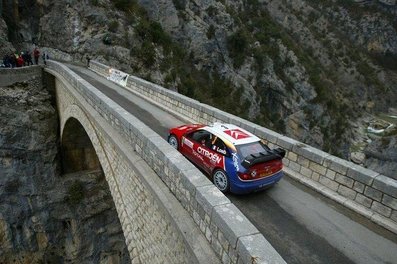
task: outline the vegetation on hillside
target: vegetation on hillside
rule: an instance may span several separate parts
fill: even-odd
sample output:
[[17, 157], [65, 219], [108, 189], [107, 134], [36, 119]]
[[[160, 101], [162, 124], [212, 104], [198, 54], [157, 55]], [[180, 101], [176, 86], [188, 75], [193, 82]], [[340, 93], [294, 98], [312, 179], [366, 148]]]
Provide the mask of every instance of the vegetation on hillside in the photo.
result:
[[[303, 110], [309, 123], [309, 129], [319, 128], [323, 136], [323, 150], [341, 156], [347, 155], [340, 152], [340, 146], [345, 144], [350, 120], [359, 114], [349, 102], [359, 95], [345, 86], [336, 73], [343, 67], [353, 75], [360, 74], [366, 86], [375, 87], [381, 93], [385, 88], [378, 80], [375, 63], [390, 69], [397, 69], [397, 63], [394, 57], [383, 54], [369, 54], [356, 49], [335, 27], [327, 29], [340, 37], [339, 41], [331, 41], [324, 30], [316, 26], [316, 21], [320, 18], [320, 14], [313, 11], [306, 19], [312, 26], [308, 27], [311, 33], [322, 45], [331, 58], [331, 64], [325, 68], [310, 45], [304, 45], [297, 40], [295, 35], [274, 21], [268, 12], [258, 0], [245, 0], [240, 8], [226, 5], [226, 10], [233, 19], [234, 23], [233, 31], [227, 36], [227, 49], [236, 71], [250, 59], [254, 60], [255, 91], [260, 98], [260, 114], [253, 118], [253, 121], [282, 133], [286, 131], [286, 117], [292, 113], [283, 105], [276, 88], [261, 79], [271, 66], [279, 80], [283, 83], [287, 92], [292, 94], [296, 89], [294, 81], [287, 73], [286, 69], [295, 67], [295, 62], [288, 57], [282, 55], [280, 49], [281, 45], [297, 57], [298, 64], [303, 67], [308, 77], [308, 81], [317, 94]], [[130, 55], [140, 61], [141, 65], [130, 65], [139, 74], [141, 66], [147, 69], [159, 69], [164, 75], [165, 86], [177, 90], [182, 94], [247, 119], [251, 101], [243, 97], [244, 88], [226, 79], [216, 71], [216, 65], [209, 70], [197, 70], [195, 66], [195, 54], [190, 53], [168, 35], [159, 23], [151, 20], [145, 10], [134, 0], [112, 0], [114, 7], [126, 14], [126, 23], [133, 27], [139, 43], [132, 46], [126, 43], [126, 47], [130, 47]], [[320, 1], [308, 0], [308, 2], [323, 8], [344, 8], [355, 14], [362, 12], [375, 12], [374, 7], [355, 8], [352, 1], [340, 1], [336, 4], [325, 0]], [[182, 20], [187, 3], [183, 0], [172, 0]], [[109, 34], [123, 27], [116, 21], [111, 21], [108, 26]], [[215, 27], [211, 24], [206, 33], [209, 40], [215, 37]], [[211, 5], [206, 11], [210, 16], [216, 16], [218, 10]], [[324, 111], [320, 114], [315, 112], [313, 105], [320, 105]], [[297, 17], [304, 16], [296, 9], [293, 14]], [[150, 74], [142, 77], [150, 80]], [[98, 5], [98, 0], [92, 2]], [[291, 4], [285, 1], [286, 6]]]
[[[124, 12], [127, 16], [129, 21], [134, 24], [134, 28], [136, 35], [139, 39], [141, 45], [132, 47], [130, 55], [140, 59], [143, 63], [145, 67], [150, 68], [158, 64], [160, 69], [165, 75], [165, 86], [177, 90], [182, 94], [226, 111], [243, 117], [247, 117], [248, 102], [243, 102], [237, 106], [233, 103], [240, 101], [242, 90], [241, 88], [235, 88], [231, 82], [222, 78], [217, 72], [211, 72], [199, 71], [194, 67], [193, 54], [188, 53], [164, 31], [159, 23], [151, 20], [143, 9], [140, 8], [136, 1], [132, 0], [118, 0], [112, 1], [115, 7]], [[210, 28], [208, 32], [209, 37], [213, 36], [215, 28]], [[183, 3], [175, 3], [182, 8]], [[150, 76], [141, 76], [143, 77], [150, 80]], [[138, 65], [131, 65], [135, 69]], [[227, 97], [224, 95], [230, 95], [231, 97]], [[136, 69], [137, 73], [140, 70]]]

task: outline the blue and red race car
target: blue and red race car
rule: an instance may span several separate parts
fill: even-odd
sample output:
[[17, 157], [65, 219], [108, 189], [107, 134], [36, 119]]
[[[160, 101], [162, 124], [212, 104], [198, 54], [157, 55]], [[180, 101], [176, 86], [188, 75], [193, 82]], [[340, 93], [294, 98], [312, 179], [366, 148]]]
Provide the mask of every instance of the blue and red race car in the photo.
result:
[[275, 149], [271, 149], [266, 145], [257, 137], [249, 132], [241, 128], [231, 124], [226, 124], [217, 123], [207, 126], [200, 124], [195, 124], [185, 125], [170, 129], [168, 139], [169, 143], [197, 166], [207, 173], [218, 189], [223, 192], [229, 192], [240, 194], [264, 189], [275, 184], [282, 178], [283, 174], [282, 170], [283, 166], [282, 159], [285, 155], [285, 150], [279, 148]]

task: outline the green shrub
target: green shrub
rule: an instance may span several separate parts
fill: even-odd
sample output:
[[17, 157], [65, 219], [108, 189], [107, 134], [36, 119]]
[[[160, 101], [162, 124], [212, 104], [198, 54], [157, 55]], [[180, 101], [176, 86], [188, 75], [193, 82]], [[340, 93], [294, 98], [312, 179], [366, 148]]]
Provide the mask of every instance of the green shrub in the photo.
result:
[[357, 69], [360, 74], [364, 76], [365, 79], [367, 84], [376, 83], [378, 82], [377, 77], [375, 71], [367, 62], [362, 61], [357, 64]]
[[114, 32], [116, 32], [119, 26], [119, 22], [116, 20], [114, 20], [110, 22], [108, 26], [109, 31]]
[[179, 10], [185, 10], [186, 4], [186, 0], [173, 0], [173, 3], [176, 9]]
[[206, 13], [211, 17], [213, 17], [217, 15], [217, 9], [213, 6], [212, 5], [210, 6], [206, 9]]
[[14, 193], [18, 191], [21, 185], [21, 183], [19, 179], [16, 179], [6, 182], [5, 187], [5, 192], [8, 193]]
[[379, 64], [385, 68], [390, 70], [397, 71], [397, 54], [395, 54], [389, 51], [384, 52], [386, 53], [375, 53], [371, 54], [372, 58]]
[[105, 34], [102, 40], [102, 42], [106, 45], [110, 45], [112, 44], [112, 40], [110, 34]]
[[180, 85], [178, 90], [183, 94], [191, 98], [194, 98], [195, 96], [195, 92], [198, 85], [196, 79], [190, 74], [186, 74], [188, 75], [182, 76], [181, 85]]
[[149, 25], [149, 31], [152, 39], [154, 43], [157, 43], [164, 46], [172, 44], [171, 43], [171, 39], [169, 35], [164, 31], [160, 23], [155, 22], [151, 22]]
[[78, 180], [74, 182], [73, 183], [68, 189], [68, 194], [67, 199], [70, 205], [76, 205], [78, 204], [83, 200], [84, 196], [84, 187], [82, 182]]
[[235, 67], [239, 67], [243, 64], [248, 51], [249, 45], [249, 40], [248, 33], [244, 30], [240, 30], [230, 35], [227, 39], [227, 44], [228, 50], [232, 59], [234, 60], [234, 63]]
[[149, 41], [158, 44], [162, 45], [164, 48], [169, 50], [172, 43], [171, 37], [164, 31], [161, 25], [157, 22], [151, 21], [144, 19], [145, 20], [141, 20], [139, 24], [135, 27], [135, 30], [138, 36], [144, 41]]
[[259, 8], [260, 6], [260, 4], [258, 0], [246, 0], [246, 7], [251, 10], [255, 10]]
[[152, 43], [148, 41], [145, 41], [142, 45], [140, 49], [137, 54], [140, 59], [144, 62], [145, 66], [149, 67], [153, 65], [155, 62], [156, 52], [155, 54], [155, 49]]
[[309, 79], [310, 82], [314, 87], [317, 94], [316, 98], [313, 101], [313, 103], [322, 103], [327, 102], [328, 98], [330, 98], [329, 90], [328, 89], [320, 76], [321, 75], [315, 74], [317, 75], [311, 75]]
[[206, 35], [208, 39], [212, 39], [215, 35], [215, 29], [214, 25], [211, 24], [208, 29]]
[[112, 0], [113, 3], [116, 8], [122, 11], [128, 12], [135, 4], [136, 6], [136, 1], [132, 0]]
[[317, 14], [313, 11], [312, 10], [309, 14], [308, 18], [308, 22], [311, 24], [313, 24], [318, 18]]
[[263, 48], [257, 48], [253, 50], [253, 56], [255, 60], [257, 68], [256, 68], [259, 73], [263, 71], [264, 67], [264, 66], [266, 55], [265, 55], [266, 53]]

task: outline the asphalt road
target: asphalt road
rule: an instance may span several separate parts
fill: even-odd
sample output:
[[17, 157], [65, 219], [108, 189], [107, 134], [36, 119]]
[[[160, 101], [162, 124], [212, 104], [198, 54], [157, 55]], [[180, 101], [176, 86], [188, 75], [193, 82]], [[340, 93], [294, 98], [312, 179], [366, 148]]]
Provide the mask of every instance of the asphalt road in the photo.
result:
[[[243, 212], [288, 263], [380, 263], [397, 264], [397, 235], [390, 232], [376, 225], [364, 218], [285, 176], [275, 187], [261, 192], [242, 196], [228, 195], [229, 199]], [[69, 67], [86, 80], [116, 102], [122, 107], [134, 115], [165, 139], [169, 128], [183, 124], [183, 120], [157, 107], [119, 86], [82, 67], [69, 65]]]

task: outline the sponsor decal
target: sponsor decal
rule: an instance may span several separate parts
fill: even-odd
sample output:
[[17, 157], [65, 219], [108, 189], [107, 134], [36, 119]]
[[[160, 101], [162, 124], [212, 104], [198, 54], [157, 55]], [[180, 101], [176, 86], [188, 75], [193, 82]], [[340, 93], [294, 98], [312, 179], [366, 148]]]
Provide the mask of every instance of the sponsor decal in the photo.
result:
[[222, 159], [219, 155], [212, 153], [205, 149], [201, 147], [198, 147], [197, 150], [198, 153], [208, 158], [209, 158], [212, 163], [219, 164], [222, 160]]
[[218, 147], [216, 147], [216, 151], [219, 153], [224, 154], [222, 155], [226, 155], [226, 150], [224, 149], [222, 149]]
[[184, 137], [182, 139], [182, 143], [186, 145], [190, 148], [193, 148], [193, 144], [194, 146], [193, 142], [192, 142]]
[[204, 161], [202, 155], [201, 155], [195, 151], [193, 149], [193, 155], [200, 159], [202, 162]]
[[239, 159], [237, 155], [237, 153], [232, 153], [232, 157], [234, 168], [235, 166], [236, 171], [239, 171], [239, 164], [238, 159]]
[[237, 140], [242, 139], [249, 138], [250, 136], [239, 129], [233, 129], [229, 130], [225, 130], [224, 133], [225, 133], [233, 138]]
[[127, 80], [129, 75], [128, 74], [112, 68], [112, 69], [109, 70], [110, 75], [107, 79], [117, 83], [125, 87], [127, 84]]

